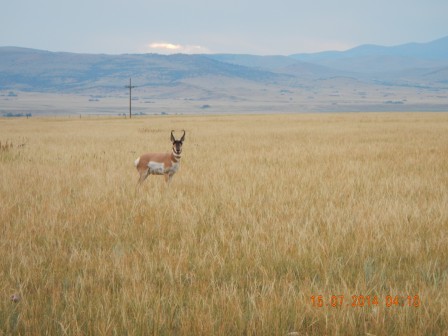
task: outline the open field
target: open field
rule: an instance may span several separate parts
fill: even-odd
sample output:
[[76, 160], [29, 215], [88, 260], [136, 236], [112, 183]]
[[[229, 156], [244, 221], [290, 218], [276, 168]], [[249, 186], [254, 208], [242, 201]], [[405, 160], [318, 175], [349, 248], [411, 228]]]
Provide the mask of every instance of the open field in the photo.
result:
[[[448, 113], [356, 113], [352, 114], [324, 114], [228, 116], [172, 116], [129, 119], [98, 118], [68, 119], [59, 118], [0, 119], [0, 335], [241, 335], [447, 335], [448, 325]], [[135, 187], [138, 176], [132, 162], [144, 151], [170, 151], [169, 134], [171, 129], [187, 130], [180, 170], [167, 188], [162, 178], [150, 176], [136, 195]]]

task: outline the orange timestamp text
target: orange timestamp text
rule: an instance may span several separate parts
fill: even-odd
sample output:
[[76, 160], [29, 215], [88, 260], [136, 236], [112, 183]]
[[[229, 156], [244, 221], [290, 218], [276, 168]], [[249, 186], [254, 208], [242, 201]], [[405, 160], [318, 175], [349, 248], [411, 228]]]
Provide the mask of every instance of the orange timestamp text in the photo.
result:
[[352, 307], [384, 306], [388, 308], [395, 307], [421, 307], [421, 301], [419, 295], [406, 295], [402, 296], [398, 295], [388, 295], [384, 296], [372, 295], [353, 295], [349, 296], [341, 295], [332, 295], [328, 296], [322, 295], [312, 295], [310, 298], [310, 302], [313, 307], [321, 308], [322, 307], [332, 307], [334, 308], [347, 306]]

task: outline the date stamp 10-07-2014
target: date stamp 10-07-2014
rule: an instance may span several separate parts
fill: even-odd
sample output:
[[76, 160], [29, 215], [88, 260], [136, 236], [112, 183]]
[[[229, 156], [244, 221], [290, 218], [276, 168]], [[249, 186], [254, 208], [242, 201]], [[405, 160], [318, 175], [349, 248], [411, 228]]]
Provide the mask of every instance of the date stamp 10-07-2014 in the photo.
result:
[[348, 296], [342, 295], [314, 295], [310, 296], [310, 302], [313, 307], [321, 308], [326, 307], [336, 308], [341, 307], [367, 307], [384, 306], [388, 308], [399, 307], [413, 307], [417, 308], [421, 306], [420, 296], [416, 294], [414, 295], [387, 295], [383, 296], [377, 295], [352, 295]]

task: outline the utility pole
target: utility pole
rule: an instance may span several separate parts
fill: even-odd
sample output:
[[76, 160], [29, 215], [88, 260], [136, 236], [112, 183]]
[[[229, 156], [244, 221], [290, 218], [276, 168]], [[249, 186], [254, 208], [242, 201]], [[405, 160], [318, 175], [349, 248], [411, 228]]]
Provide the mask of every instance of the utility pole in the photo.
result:
[[131, 102], [132, 98], [131, 93], [132, 88], [134, 88], [137, 86], [132, 86], [131, 79], [130, 77], [129, 84], [130, 85], [125, 86], [125, 88], [129, 88], [129, 116], [130, 120], [132, 116], [131, 107]]

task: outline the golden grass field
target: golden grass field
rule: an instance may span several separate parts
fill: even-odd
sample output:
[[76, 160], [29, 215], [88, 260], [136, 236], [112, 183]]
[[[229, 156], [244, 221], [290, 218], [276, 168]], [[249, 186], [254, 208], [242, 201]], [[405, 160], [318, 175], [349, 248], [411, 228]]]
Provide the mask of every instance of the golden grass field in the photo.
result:
[[[0, 330], [0, 335], [387, 335], [448, 335], [448, 113], [356, 113], [352, 114], [328, 114], [152, 117], [137, 119], [82, 118], [0, 119]], [[171, 151], [170, 130], [186, 130], [181, 167], [168, 188], [162, 177], [150, 176], [136, 193], [137, 172], [132, 162], [145, 151]]]

